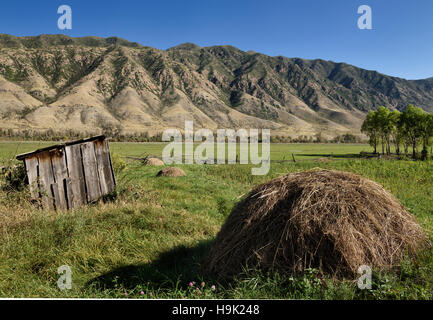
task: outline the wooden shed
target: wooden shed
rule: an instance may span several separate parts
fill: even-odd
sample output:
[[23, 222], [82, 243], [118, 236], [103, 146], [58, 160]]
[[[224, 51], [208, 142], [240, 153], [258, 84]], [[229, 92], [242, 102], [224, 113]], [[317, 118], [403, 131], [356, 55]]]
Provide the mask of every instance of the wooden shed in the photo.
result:
[[104, 135], [60, 144], [19, 155], [15, 158], [24, 161], [32, 197], [41, 201], [43, 209], [67, 210], [95, 201], [115, 190], [116, 183], [108, 143]]

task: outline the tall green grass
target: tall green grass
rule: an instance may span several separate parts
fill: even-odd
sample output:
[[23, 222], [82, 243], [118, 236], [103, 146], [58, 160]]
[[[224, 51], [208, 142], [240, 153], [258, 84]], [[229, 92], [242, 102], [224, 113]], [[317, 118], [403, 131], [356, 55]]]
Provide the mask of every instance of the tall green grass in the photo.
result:
[[[126, 160], [126, 166], [117, 166], [118, 196], [112, 201], [102, 202], [67, 212], [48, 212], [34, 209], [25, 192], [0, 191], [0, 297], [99, 297], [174, 298], [285, 298], [320, 299], [433, 299], [433, 251], [422, 252], [416, 260], [402, 262], [401, 267], [392, 272], [381, 272], [375, 269], [373, 290], [359, 290], [354, 282], [318, 278], [314, 269], [296, 278], [275, 274], [264, 274], [257, 270], [247, 270], [234, 281], [221, 283], [201, 273], [201, 262], [215, 236], [236, 202], [255, 185], [286, 173], [307, 170], [317, 167], [355, 172], [378, 182], [395, 195], [415, 216], [430, 236], [433, 229], [433, 162], [344, 159], [324, 163], [311, 160], [272, 164], [268, 176], [251, 176], [251, 165], [181, 165], [187, 176], [175, 178], [155, 178], [159, 168], [144, 166], [140, 162]], [[57, 289], [57, 267], [68, 264], [72, 270], [72, 289], [63, 291]]]

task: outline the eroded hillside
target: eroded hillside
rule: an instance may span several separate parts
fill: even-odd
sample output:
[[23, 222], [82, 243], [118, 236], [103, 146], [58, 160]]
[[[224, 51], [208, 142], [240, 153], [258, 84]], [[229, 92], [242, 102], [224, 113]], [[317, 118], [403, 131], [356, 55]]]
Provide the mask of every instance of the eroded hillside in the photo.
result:
[[270, 128], [275, 133], [293, 136], [312, 135], [319, 132], [330, 136], [338, 133], [358, 131], [367, 111], [382, 105], [401, 109], [412, 102], [428, 111], [433, 111], [433, 79], [411, 81], [387, 76], [348, 65], [319, 60], [313, 61], [280, 57], [271, 57], [253, 52], [245, 52], [230, 46], [218, 46], [202, 48], [192, 44], [185, 44], [166, 50], [160, 50], [115, 38], [71, 38], [60, 35], [49, 35], [19, 38], [7, 35], [0, 35], [0, 123], [3, 128], [71, 130], [94, 131], [98, 129], [115, 128], [129, 133], [147, 131], [151, 133], [161, 132], [165, 128], [183, 128], [185, 120], [194, 120], [195, 127], [218, 128]]

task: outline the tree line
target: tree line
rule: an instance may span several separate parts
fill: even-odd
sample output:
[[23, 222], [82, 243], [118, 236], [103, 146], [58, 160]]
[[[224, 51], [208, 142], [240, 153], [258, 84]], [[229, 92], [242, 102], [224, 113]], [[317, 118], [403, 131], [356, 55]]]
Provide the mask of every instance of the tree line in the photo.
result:
[[391, 154], [391, 145], [394, 145], [396, 154], [399, 155], [402, 153], [401, 147], [403, 147], [403, 153], [407, 156], [410, 148], [414, 159], [418, 158], [418, 148], [422, 146], [421, 159], [424, 160], [428, 157], [428, 146], [431, 146], [433, 134], [433, 115], [425, 112], [422, 109], [410, 104], [404, 111], [400, 112], [396, 110], [391, 110], [382, 106], [375, 111], [370, 111], [367, 116], [362, 126], [361, 131], [368, 136], [370, 145], [374, 148], [374, 153], [377, 153], [378, 146], [381, 146], [382, 154]]
[[[103, 134], [108, 137], [114, 142], [162, 142], [162, 133], [150, 134], [146, 131], [133, 133], [124, 133], [120, 130], [109, 128], [107, 127], [102, 130], [93, 132], [89, 131], [63, 130], [58, 131], [53, 129], [40, 130], [26, 129], [22, 130], [14, 129], [0, 129], [0, 139], [23, 141], [64, 141], [77, 140], [96, 135]], [[360, 136], [349, 133], [338, 135], [331, 139], [326, 139], [320, 132], [314, 136], [301, 135], [297, 137], [293, 138], [289, 136], [275, 135], [271, 135], [271, 143], [363, 143], [365, 142]]]
[[88, 131], [62, 130], [58, 131], [53, 129], [39, 130], [26, 129], [22, 130], [8, 129], [0, 129], [0, 139], [23, 141], [66, 141], [77, 140], [102, 134], [110, 138], [111, 141], [116, 142], [162, 142], [162, 133], [158, 133], [151, 135], [147, 131], [135, 133], [120, 133], [107, 130], [93, 131]]

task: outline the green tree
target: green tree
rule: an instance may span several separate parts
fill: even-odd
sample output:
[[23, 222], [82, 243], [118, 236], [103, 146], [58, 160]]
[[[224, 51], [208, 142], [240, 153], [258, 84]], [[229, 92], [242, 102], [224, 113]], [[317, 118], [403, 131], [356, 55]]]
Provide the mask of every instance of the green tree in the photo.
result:
[[374, 111], [370, 111], [367, 115], [365, 120], [361, 128], [361, 132], [365, 134], [369, 137], [369, 142], [372, 147], [374, 147], [374, 153], [377, 153], [377, 146], [379, 138], [379, 124], [377, 116], [377, 113]]
[[390, 117], [391, 111], [387, 108], [383, 106], [382, 106], [380, 107], [379, 107], [376, 113], [377, 124], [380, 137], [382, 146], [382, 154], [385, 154], [385, 149], [387, 154], [390, 154], [390, 135], [392, 130], [391, 115]]
[[415, 160], [416, 156], [417, 145], [422, 137], [422, 124], [424, 119], [425, 113], [422, 109], [418, 108], [411, 104], [401, 113], [401, 118], [400, 116], [402, 134], [407, 138], [410, 143], [412, 147], [412, 156]]
[[430, 144], [430, 139], [433, 135], [433, 115], [431, 114], [424, 113], [422, 118], [420, 122], [420, 129], [423, 147], [422, 152], [422, 160], [424, 160], [427, 158], [428, 152], [427, 148]]
[[395, 110], [390, 113], [389, 118], [390, 116], [391, 135], [393, 142], [395, 146], [396, 154], [399, 155], [400, 153], [400, 146], [402, 139], [402, 134], [399, 126], [401, 114], [399, 111]]

